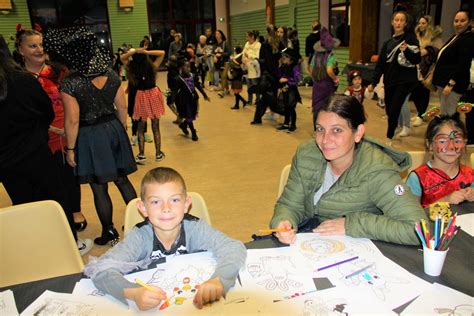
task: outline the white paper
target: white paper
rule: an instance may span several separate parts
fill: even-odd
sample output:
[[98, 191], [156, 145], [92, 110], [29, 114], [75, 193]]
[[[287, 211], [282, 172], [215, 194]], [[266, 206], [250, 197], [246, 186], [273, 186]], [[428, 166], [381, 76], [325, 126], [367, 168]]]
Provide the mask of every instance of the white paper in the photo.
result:
[[468, 213], [470, 214], [465, 214], [457, 216], [456, 221], [456, 225], [460, 226], [462, 230], [469, 234], [470, 236], [474, 236], [474, 213]]
[[0, 292], [0, 315], [10, 316], [11, 315], [19, 315], [13, 293], [11, 290], [6, 290], [2, 292]]
[[247, 258], [245, 266], [240, 274], [241, 281], [244, 288], [256, 289], [267, 292], [271, 297], [280, 298], [299, 292], [305, 292], [315, 290], [315, 287], [311, 277], [311, 267], [300, 257], [293, 257], [288, 246], [282, 248], [260, 249], [252, 249], [247, 251]]
[[73, 315], [88, 316], [111, 315], [132, 315], [131, 311], [122, 304], [122, 307], [116, 304], [110, 303], [106, 300], [100, 297], [82, 296], [72, 294], [58, 293], [50, 291], [46, 291], [39, 297], [22, 312], [21, 315], [47, 316], [60, 315]]
[[402, 315], [412, 315], [416, 314], [421, 315], [467, 315], [471, 316], [474, 312], [474, 301], [473, 297], [437, 283], [435, 283], [407, 307], [402, 313]]
[[[379, 302], [392, 309], [397, 307], [416, 297], [424, 291], [425, 287], [431, 284], [413, 275], [398, 265], [382, 255], [382, 254], [370, 240], [364, 238], [358, 239], [345, 236], [339, 236], [321, 237], [317, 234], [298, 234], [296, 243], [292, 245], [293, 257], [296, 261], [298, 253], [303, 254], [303, 258], [313, 267], [318, 268], [355, 256], [359, 257], [358, 259], [320, 271], [313, 270], [313, 277], [326, 277], [337, 287], [344, 287], [356, 292], [366, 289], [371, 291]], [[366, 267], [364, 271], [352, 277], [345, 278], [351, 274]]]

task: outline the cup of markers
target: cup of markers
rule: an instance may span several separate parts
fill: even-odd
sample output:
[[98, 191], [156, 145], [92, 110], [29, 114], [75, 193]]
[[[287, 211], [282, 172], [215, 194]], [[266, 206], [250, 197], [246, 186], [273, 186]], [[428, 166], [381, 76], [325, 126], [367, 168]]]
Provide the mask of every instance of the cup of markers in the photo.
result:
[[438, 276], [441, 274], [445, 259], [451, 243], [455, 238], [460, 230], [460, 226], [456, 226], [455, 224], [457, 213], [447, 221], [447, 225], [446, 226], [443, 217], [437, 216], [434, 222], [434, 230], [433, 235], [431, 235], [425, 220], [421, 219], [420, 223], [416, 223], [415, 228], [417, 234], [423, 246], [424, 270], [425, 273], [431, 276]]

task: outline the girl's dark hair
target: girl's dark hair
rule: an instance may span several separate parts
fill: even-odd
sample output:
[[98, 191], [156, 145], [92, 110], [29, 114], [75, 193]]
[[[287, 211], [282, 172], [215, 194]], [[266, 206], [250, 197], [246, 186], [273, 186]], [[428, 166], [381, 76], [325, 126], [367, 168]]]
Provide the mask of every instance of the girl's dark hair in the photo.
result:
[[358, 126], [366, 122], [366, 118], [365, 111], [363, 106], [356, 98], [352, 96], [340, 95], [336, 95], [329, 97], [326, 101], [318, 111], [318, 115], [321, 112], [330, 112], [336, 114], [347, 121], [352, 130], [356, 130]]
[[463, 138], [466, 138], [467, 132], [466, 128], [463, 122], [461, 121], [459, 112], [451, 116], [448, 115], [436, 116], [429, 122], [426, 132], [425, 136], [426, 144], [427, 151], [434, 140], [434, 138], [439, 131], [443, 125], [447, 124], [453, 127], [461, 132]]
[[236, 46], [235, 49], [234, 48], [236, 54], [240, 54], [243, 50], [241, 46]]
[[145, 77], [147, 82], [150, 81], [154, 82], [156, 79], [156, 75], [155, 68], [153, 64], [148, 55], [139, 53], [135, 53], [132, 58], [132, 60], [128, 63], [127, 68], [127, 78], [132, 86], [137, 86], [139, 82], [139, 78]]
[[247, 35], [250, 37], [254, 38], [256, 41], [257, 37], [255, 35], [255, 31], [247, 31]]
[[216, 30], [217, 33], [218, 31], [221, 35], [222, 39], [222, 41], [226, 41], [226, 37], [222, 30], [218, 30], [220, 29]]
[[0, 33], [0, 101], [6, 99], [8, 91], [7, 84], [7, 79], [10, 74], [16, 72], [23, 72], [22, 68], [14, 62], [7, 44], [3, 36]]

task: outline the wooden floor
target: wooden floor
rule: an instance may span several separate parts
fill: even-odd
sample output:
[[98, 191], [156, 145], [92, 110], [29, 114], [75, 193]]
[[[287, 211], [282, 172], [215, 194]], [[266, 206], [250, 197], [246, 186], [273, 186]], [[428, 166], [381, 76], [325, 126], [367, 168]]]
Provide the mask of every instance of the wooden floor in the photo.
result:
[[[195, 123], [200, 141], [194, 142], [188, 137], [183, 136], [178, 127], [171, 122], [176, 118], [169, 110], [161, 120], [160, 125], [162, 133], [162, 149], [167, 157], [161, 162], [154, 162], [154, 144], [146, 144], [146, 154], [149, 160], [129, 177], [138, 193], [141, 179], [149, 169], [159, 166], [168, 166], [176, 169], [184, 176], [189, 191], [199, 192], [207, 202], [213, 226], [231, 236], [244, 242], [249, 241], [252, 234], [258, 232], [259, 228], [267, 227], [276, 201], [280, 171], [285, 165], [289, 164], [298, 145], [312, 137], [311, 94], [311, 87], [300, 87], [303, 103], [297, 106], [297, 131], [291, 134], [276, 131], [277, 122], [265, 119], [260, 127], [249, 124], [253, 117], [255, 106], [249, 106], [238, 111], [229, 109], [234, 103], [234, 96], [227, 96], [222, 99], [214, 92], [209, 92], [211, 102], [201, 101], [199, 117]], [[96, 213], [89, 185], [82, 185], [82, 209], [89, 223], [87, 230], [78, 234], [82, 238], [94, 238], [100, 235], [101, 228]], [[384, 140], [387, 122], [382, 117], [385, 112], [376, 106], [375, 101], [367, 100], [365, 104], [368, 115], [367, 134]], [[412, 136], [394, 140], [394, 148], [405, 150], [423, 150], [423, 136], [426, 128], [426, 124], [412, 129]], [[109, 189], [114, 205], [114, 223], [121, 236], [125, 205], [116, 187], [112, 184]], [[3, 187], [0, 186], [0, 207], [10, 206], [11, 202]], [[97, 246], [88, 254], [96, 256], [106, 251], [109, 246]], [[159, 73], [158, 84], [162, 88], [166, 87], [166, 73]], [[412, 116], [415, 108], [410, 104]], [[139, 148], [133, 146], [134, 154]], [[89, 259], [87, 254], [84, 259]]]

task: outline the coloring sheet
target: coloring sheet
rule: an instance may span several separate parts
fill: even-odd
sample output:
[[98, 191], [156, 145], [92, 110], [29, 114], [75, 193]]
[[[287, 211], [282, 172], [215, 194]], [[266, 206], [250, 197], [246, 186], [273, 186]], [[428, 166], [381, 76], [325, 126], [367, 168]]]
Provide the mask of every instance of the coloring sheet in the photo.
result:
[[102, 298], [75, 295], [73, 294], [58, 293], [50, 291], [46, 291], [21, 313], [21, 315], [47, 316], [60, 315], [73, 315], [88, 316], [111, 315], [131, 315], [130, 310], [119, 307], [115, 304], [111, 304]]
[[295, 259], [298, 253], [313, 267], [321, 267], [356, 256], [359, 257], [355, 260], [320, 271], [314, 270], [313, 277], [326, 277], [338, 288], [345, 287], [355, 292], [367, 289], [371, 291], [379, 302], [393, 309], [403, 304], [421, 294], [429, 283], [413, 275], [381, 254], [381, 253], [371, 241], [366, 239], [358, 239], [345, 236], [339, 236], [321, 237], [317, 234], [299, 234], [296, 243], [291, 246]]
[[0, 315], [10, 316], [11, 315], [19, 315], [16, 305], [13, 293], [11, 290], [6, 290], [2, 292], [0, 292]]
[[470, 316], [474, 314], [474, 298], [463, 293], [437, 283], [435, 283], [430, 287], [408, 306], [402, 313], [402, 315], [412, 315], [416, 314], [421, 315], [435, 314], [440, 315], [463, 315]]
[[460, 226], [462, 230], [469, 234], [470, 236], [474, 236], [474, 213], [471, 213], [467, 214], [459, 215], [456, 219], [456, 225]]
[[306, 292], [316, 289], [311, 277], [311, 267], [300, 257], [293, 257], [288, 246], [283, 248], [261, 249], [251, 249], [247, 251], [247, 258], [244, 269], [241, 270], [240, 277], [243, 288], [257, 289], [271, 295], [271, 297], [279, 298], [299, 292]]
[[[216, 263], [210, 252], [201, 252], [200, 253], [188, 254], [167, 258], [167, 262], [157, 266], [157, 268], [133, 273], [125, 276], [126, 279], [134, 283], [137, 278], [147, 284], [159, 287], [167, 293], [168, 300], [156, 308], [146, 312], [155, 314], [160, 313], [186, 314], [196, 310], [192, 302], [200, 284], [206, 281], [211, 277], [215, 270]], [[109, 295], [106, 295], [95, 288], [91, 280], [87, 279], [83, 279], [76, 284], [73, 294], [93, 298], [101, 298], [126, 309], [127, 307]], [[130, 310], [135, 312], [139, 311], [134, 302], [129, 300]]]

